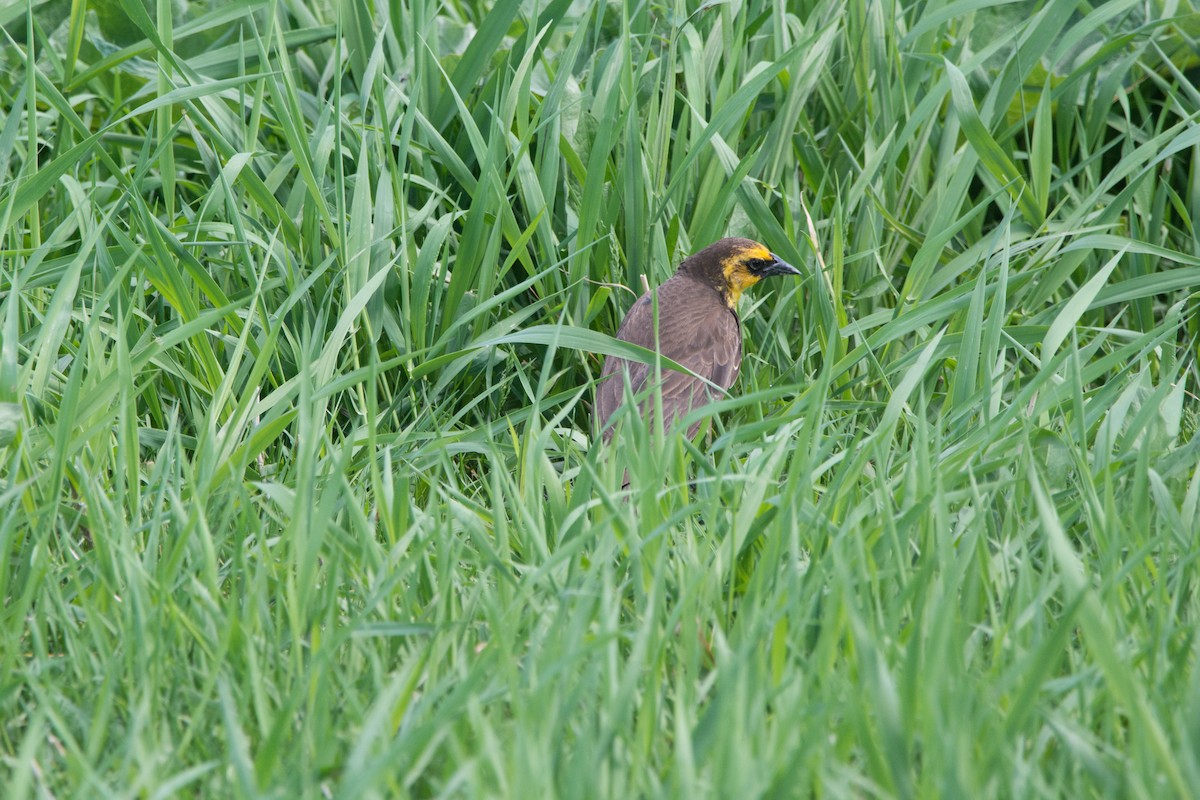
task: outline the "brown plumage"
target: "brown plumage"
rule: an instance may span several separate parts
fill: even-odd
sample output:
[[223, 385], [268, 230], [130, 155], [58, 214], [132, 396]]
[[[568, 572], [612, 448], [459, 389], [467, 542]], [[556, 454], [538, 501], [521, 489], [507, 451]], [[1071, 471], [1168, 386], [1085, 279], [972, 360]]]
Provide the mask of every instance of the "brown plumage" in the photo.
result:
[[[658, 347], [654, 335], [654, 302], [649, 292], [638, 298], [618, 328], [617, 338], [660, 352], [721, 388], [721, 392], [687, 374], [663, 367], [661, 371], [662, 410], [668, 428], [693, 409], [720, 397], [737, 380], [742, 354], [742, 337], [736, 305], [742, 291], [765, 277], [801, 273], [761, 245], [749, 239], [725, 238], [683, 260], [675, 274], [658, 288]], [[614, 429], [610, 419], [624, 400], [624, 372], [628, 372], [630, 388], [635, 396], [646, 387], [647, 379], [654, 374], [654, 366], [610, 356], [604, 362], [593, 414], [606, 440], [611, 438]], [[648, 420], [655, 408], [654, 394], [640, 402], [639, 411]], [[691, 439], [700, 427], [699, 420], [688, 427], [687, 436]]]

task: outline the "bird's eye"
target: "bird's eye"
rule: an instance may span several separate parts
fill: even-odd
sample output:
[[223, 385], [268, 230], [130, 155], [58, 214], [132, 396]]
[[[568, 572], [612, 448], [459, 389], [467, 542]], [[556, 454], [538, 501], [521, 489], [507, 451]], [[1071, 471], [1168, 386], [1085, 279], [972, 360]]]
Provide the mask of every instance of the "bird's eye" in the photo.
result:
[[748, 269], [752, 272], [758, 273], [763, 271], [772, 265], [775, 262], [771, 259], [754, 258], [749, 260], [747, 264]]

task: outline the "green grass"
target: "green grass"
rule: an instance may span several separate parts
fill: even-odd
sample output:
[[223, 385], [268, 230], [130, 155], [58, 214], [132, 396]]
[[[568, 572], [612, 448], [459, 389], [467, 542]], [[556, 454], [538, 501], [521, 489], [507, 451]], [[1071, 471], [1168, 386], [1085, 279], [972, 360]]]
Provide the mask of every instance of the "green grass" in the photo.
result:
[[[590, 2], [76, 2], [48, 0], [0, 7], [0, 785], [5, 797], [1188, 797], [1200, 783], [1200, 373], [1200, 17], [1193, 2], [868, 3], [864, 0], [648, 5]], [[684, 255], [724, 235], [750, 235], [805, 269], [807, 278], [757, 288], [742, 303], [747, 353], [736, 394], [699, 445], [625, 425], [611, 449], [593, 445], [589, 410], [603, 352], [627, 352], [609, 337], [642, 284], [662, 282]]]

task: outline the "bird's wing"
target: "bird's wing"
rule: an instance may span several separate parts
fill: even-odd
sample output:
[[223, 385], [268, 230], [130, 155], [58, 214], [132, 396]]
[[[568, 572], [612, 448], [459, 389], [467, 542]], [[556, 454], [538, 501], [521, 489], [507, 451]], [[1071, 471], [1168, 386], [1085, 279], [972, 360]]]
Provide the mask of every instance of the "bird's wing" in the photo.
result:
[[[663, 414], [668, 428], [679, 418], [714, 399], [720, 399], [736, 380], [740, 365], [741, 355], [740, 325], [735, 315], [722, 308], [726, 313], [701, 317], [691, 317], [680, 322], [680, 338], [672, 340], [684, 343], [679, 353], [663, 352], [668, 356], [714, 384], [718, 389], [686, 374], [672, 370], [663, 372], [661, 389]], [[649, 397], [642, 403], [643, 416], [654, 409], [655, 397]], [[693, 438], [701, 423], [697, 421], [688, 427], [687, 438]]]
[[[620, 374], [626, 373], [634, 395], [640, 390], [648, 373], [647, 365], [608, 355], [604, 363], [597, 389], [594, 417], [600, 425], [606, 439], [611, 437], [613, 429], [607, 424], [621, 404], [624, 396], [624, 382]], [[616, 338], [653, 349], [652, 337], [644, 336], [644, 332], [653, 330], [653, 313], [650, 295], [645, 293], [631, 308], [618, 329]]]
[[[737, 317], [720, 302], [697, 302], [695, 288], [669, 281], [659, 288], [659, 340], [662, 354], [685, 366], [722, 389], [728, 389], [737, 378], [741, 357], [740, 325]], [[627, 371], [632, 392], [636, 394], [644, 389], [654, 366], [609, 356], [605, 362], [597, 394], [595, 417], [604, 425], [619, 406], [624, 398], [624, 383], [619, 373]], [[689, 375], [663, 368], [661, 386], [663, 413], [668, 425], [717, 394], [715, 389]], [[650, 295], [643, 295], [630, 310], [618, 331], [617, 338], [655, 350], [653, 304]], [[649, 397], [642, 402], [641, 411], [644, 417], [655, 408], [655, 397]], [[698, 422], [689, 427], [688, 436], [692, 437], [699, 426]]]

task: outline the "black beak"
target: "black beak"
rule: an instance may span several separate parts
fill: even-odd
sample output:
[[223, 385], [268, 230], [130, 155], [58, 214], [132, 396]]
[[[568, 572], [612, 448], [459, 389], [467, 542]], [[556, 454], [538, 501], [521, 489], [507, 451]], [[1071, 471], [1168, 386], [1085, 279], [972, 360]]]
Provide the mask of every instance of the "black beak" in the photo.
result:
[[761, 273], [763, 277], [790, 275], [803, 275], [800, 271], [785, 261], [774, 253], [769, 253], [774, 260], [774, 263], [766, 267]]

